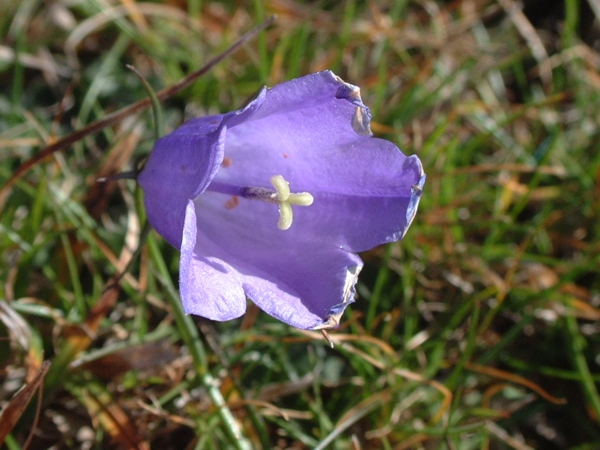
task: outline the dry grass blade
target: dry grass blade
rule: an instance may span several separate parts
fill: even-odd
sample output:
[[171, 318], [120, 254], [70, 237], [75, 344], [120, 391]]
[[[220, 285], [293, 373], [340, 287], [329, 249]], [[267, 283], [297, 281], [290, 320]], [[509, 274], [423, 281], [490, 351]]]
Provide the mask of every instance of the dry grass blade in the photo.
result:
[[0, 444], [4, 443], [7, 436], [12, 430], [26, 409], [33, 397], [35, 393], [42, 384], [45, 376], [50, 366], [50, 361], [45, 361], [37, 372], [36, 376], [19, 391], [15, 395], [4, 409], [0, 415]]
[[517, 440], [508, 434], [505, 430], [500, 427], [495, 423], [491, 421], [486, 421], [485, 426], [488, 431], [499, 439], [503, 442], [516, 450], [535, 450], [523, 442]]
[[[394, 349], [388, 344], [380, 339], [367, 335], [360, 335], [360, 336], [349, 334], [334, 334], [329, 336], [328, 342], [339, 343], [354, 341], [367, 342], [373, 344], [386, 354], [389, 356], [395, 356]], [[323, 336], [318, 332], [314, 332], [303, 330], [297, 330], [302, 334], [310, 337], [314, 339], [319, 339]]]
[[0, 320], [11, 333], [12, 339], [22, 348], [26, 350], [29, 348], [29, 344], [31, 337], [31, 333], [27, 323], [19, 314], [15, 312], [7, 302], [0, 300]]
[[121, 448], [125, 448], [143, 450], [150, 449], [149, 445], [139, 435], [138, 431], [122, 408], [116, 403], [112, 399], [108, 393], [99, 387], [92, 389], [82, 390], [81, 395], [82, 401], [88, 409], [91, 417], [97, 419], [113, 440]]
[[597, 19], [600, 20], [600, 1], [598, 0], [588, 0], [588, 2], [593, 11], [596, 16]]
[[437, 412], [430, 421], [431, 424], [435, 424], [441, 420], [444, 415], [448, 412], [451, 406], [453, 397], [452, 392], [444, 385], [434, 380], [429, 380], [416, 373], [401, 369], [395, 369], [394, 373], [402, 377], [410, 380], [417, 381], [430, 386], [440, 392], [444, 397], [442, 404]]
[[391, 400], [392, 389], [386, 389], [386, 390], [378, 393], [364, 400], [348, 411], [344, 415], [339, 421], [334, 430], [314, 449], [317, 450], [324, 449], [343, 432], [353, 425], [359, 420], [383, 404]]
[[431, 439], [431, 437], [425, 434], [415, 434], [398, 445], [394, 447], [394, 450], [402, 450], [418, 448], [423, 448], [417, 445]]
[[[331, 335], [331, 340], [342, 345], [344, 349], [361, 358], [381, 370], [386, 370], [386, 364], [379, 360], [349, 344], [344, 341], [363, 341], [373, 343], [380, 349], [390, 356], [395, 354], [392, 348], [386, 343], [372, 336], [340, 335]], [[442, 384], [434, 380], [429, 380], [418, 374], [413, 372], [393, 367], [392, 372], [398, 376], [430, 386], [442, 394], [444, 399], [440, 408], [431, 420], [432, 425], [440, 421], [449, 409], [452, 402], [453, 396], [449, 389]], [[317, 338], [320, 333], [301, 330], [298, 330], [303, 334]]]
[[269, 402], [258, 400], [238, 400], [240, 401], [230, 402], [228, 406], [233, 409], [247, 405], [259, 406], [264, 408], [263, 415], [276, 415], [281, 416], [284, 420], [288, 421], [292, 418], [306, 420], [311, 420], [315, 415], [311, 412], [299, 411], [281, 408]]
[[494, 368], [471, 363], [467, 363], [465, 367], [470, 370], [497, 378], [509, 381], [526, 387], [532, 390], [545, 399], [552, 403], [559, 405], [566, 403], [566, 399], [554, 397], [548, 393], [539, 386], [523, 377], [516, 375]]

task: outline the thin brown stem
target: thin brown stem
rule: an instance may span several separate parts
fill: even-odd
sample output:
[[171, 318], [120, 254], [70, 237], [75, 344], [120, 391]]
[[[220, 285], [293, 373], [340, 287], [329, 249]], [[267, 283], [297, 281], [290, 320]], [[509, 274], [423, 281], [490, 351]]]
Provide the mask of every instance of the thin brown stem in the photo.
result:
[[[0, 210], [2, 209], [9, 190], [16, 182], [20, 178], [32, 168], [56, 152], [63, 150], [82, 139], [98, 132], [121, 121], [126, 117], [144, 110], [152, 104], [150, 98], [146, 98], [106, 116], [90, 124], [43, 148], [34, 156], [22, 164], [16, 169], [11, 177], [0, 190]], [[195, 81], [206, 73], [223, 60], [235, 52], [260, 32], [274, 23], [276, 16], [272, 16], [242, 36], [228, 48], [208, 61], [203, 67], [185, 77], [177, 83], [158, 92], [157, 97], [161, 102], [175, 95], [191, 85]]]

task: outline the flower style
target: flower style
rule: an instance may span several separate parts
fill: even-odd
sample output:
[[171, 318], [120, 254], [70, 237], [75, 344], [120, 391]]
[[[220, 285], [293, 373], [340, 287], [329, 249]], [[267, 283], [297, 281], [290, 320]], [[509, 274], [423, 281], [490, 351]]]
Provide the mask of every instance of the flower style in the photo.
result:
[[149, 222], [168, 242], [180, 250], [180, 291], [185, 312], [221, 321], [242, 316], [248, 298], [270, 315], [290, 325], [303, 329], [323, 329], [336, 326], [346, 306], [354, 301], [354, 288], [362, 263], [356, 253], [403, 237], [415, 215], [425, 179], [420, 160], [415, 156], [406, 157], [392, 142], [371, 137], [369, 109], [362, 103], [359, 88], [344, 82], [329, 70], [292, 80], [263, 91], [243, 109], [225, 114], [192, 119], [158, 141], [138, 179], [145, 194], [145, 204]]

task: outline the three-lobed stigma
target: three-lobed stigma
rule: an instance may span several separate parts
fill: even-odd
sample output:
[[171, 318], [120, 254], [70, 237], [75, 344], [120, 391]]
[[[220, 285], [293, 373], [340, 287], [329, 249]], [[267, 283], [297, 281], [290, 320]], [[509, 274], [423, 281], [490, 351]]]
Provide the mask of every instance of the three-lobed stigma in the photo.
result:
[[[269, 203], [277, 204], [279, 209], [279, 219], [277, 225], [279, 229], [286, 230], [291, 227], [293, 220], [293, 214], [292, 205], [299, 206], [309, 206], [314, 202], [314, 198], [309, 192], [291, 193], [288, 181], [281, 175], [274, 175], [269, 179], [274, 189], [259, 187], [248, 187], [238, 188], [227, 184], [216, 182], [211, 183], [209, 190], [225, 194], [232, 195], [235, 199], [238, 196], [245, 199], [258, 200]], [[237, 205], [237, 200], [234, 202], [228, 201], [225, 205], [229, 210]]]
[[314, 200], [313, 196], [309, 192], [295, 193], [291, 193], [288, 183], [282, 175], [273, 175], [270, 180], [271, 183], [275, 189], [276, 193], [275, 199], [279, 207], [279, 212], [280, 216], [277, 224], [279, 229], [286, 230], [290, 228], [293, 221], [293, 213], [291, 205], [304, 206], [310, 206]]

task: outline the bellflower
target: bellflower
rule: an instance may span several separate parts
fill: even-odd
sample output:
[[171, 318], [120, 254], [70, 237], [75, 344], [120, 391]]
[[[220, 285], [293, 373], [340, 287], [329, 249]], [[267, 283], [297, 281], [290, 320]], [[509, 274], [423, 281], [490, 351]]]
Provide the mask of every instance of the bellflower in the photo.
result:
[[185, 312], [220, 321], [241, 317], [249, 299], [270, 315], [292, 326], [304, 329], [324, 329], [337, 325], [344, 308], [354, 300], [354, 288], [362, 263], [356, 253], [403, 237], [415, 215], [425, 178], [420, 160], [415, 156], [406, 157], [392, 142], [371, 137], [369, 110], [362, 102], [358, 88], [345, 82], [328, 70], [292, 80], [262, 91], [243, 109], [225, 114], [192, 119], [158, 141], [138, 179], [145, 194], [145, 203], [149, 222], [168, 242], [180, 250], [180, 292]]

